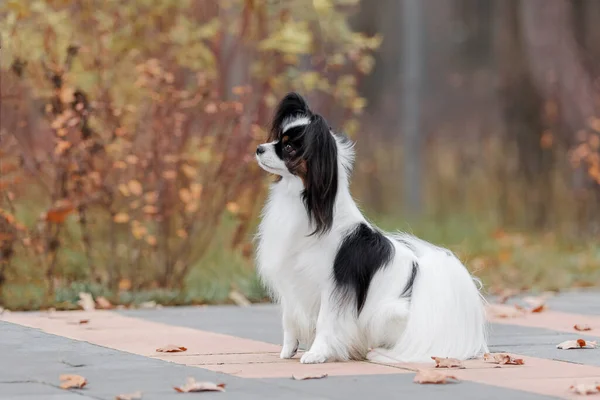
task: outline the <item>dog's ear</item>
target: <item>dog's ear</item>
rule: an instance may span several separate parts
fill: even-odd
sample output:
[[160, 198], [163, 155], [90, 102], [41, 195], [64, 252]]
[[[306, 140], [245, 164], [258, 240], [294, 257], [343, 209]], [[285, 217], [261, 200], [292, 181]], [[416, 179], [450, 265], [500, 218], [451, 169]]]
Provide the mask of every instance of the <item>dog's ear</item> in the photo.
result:
[[311, 118], [311, 123], [305, 127], [305, 142], [306, 148], [304, 157], [307, 163], [307, 169], [303, 197], [310, 222], [314, 223], [315, 229], [311, 235], [322, 234], [330, 230], [333, 223], [335, 202], [338, 186], [338, 173], [337, 150], [335, 139], [331, 133], [328, 125], [324, 118], [317, 114]]
[[281, 100], [275, 112], [272, 122], [268, 140], [269, 142], [277, 140], [281, 131], [284, 121], [288, 118], [292, 118], [298, 116], [310, 116], [311, 113], [307, 103], [301, 95], [295, 92], [290, 92]]

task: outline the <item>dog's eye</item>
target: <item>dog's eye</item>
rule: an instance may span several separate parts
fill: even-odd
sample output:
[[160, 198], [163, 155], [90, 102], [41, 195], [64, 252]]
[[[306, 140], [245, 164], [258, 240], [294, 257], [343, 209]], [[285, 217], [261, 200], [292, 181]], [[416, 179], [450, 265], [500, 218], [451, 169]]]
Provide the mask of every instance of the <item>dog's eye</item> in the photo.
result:
[[290, 144], [288, 144], [284, 147], [284, 151], [288, 153], [294, 152], [293, 151], [294, 149], [293, 148]]

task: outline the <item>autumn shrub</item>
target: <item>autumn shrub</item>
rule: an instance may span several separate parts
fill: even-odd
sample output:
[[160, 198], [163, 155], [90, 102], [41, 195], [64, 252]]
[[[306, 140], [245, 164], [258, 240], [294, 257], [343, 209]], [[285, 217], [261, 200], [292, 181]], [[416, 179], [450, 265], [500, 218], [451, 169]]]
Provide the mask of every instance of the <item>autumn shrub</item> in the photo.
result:
[[[353, 135], [365, 102], [355, 91], [360, 77], [372, 69], [371, 51], [379, 45], [379, 37], [369, 38], [351, 30], [346, 21], [355, 1], [317, 1], [314, 8], [300, 2], [275, 2], [252, 0], [206, 1], [113, 1], [96, 4], [45, 0], [32, 2], [7, 1], [2, 8], [2, 41], [6, 49], [2, 59], [2, 106], [0, 185], [3, 191], [0, 207], [0, 285], [21, 284], [43, 289], [44, 301], [18, 306], [29, 309], [54, 303], [66, 288], [83, 282], [105, 288], [118, 302], [125, 293], [154, 289], [184, 291], [191, 268], [202, 268], [202, 262], [218, 242], [219, 251], [239, 254], [245, 260], [248, 277], [252, 275], [252, 230], [265, 188], [265, 174], [254, 164], [253, 149], [264, 139], [271, 111], [279, 97], [289, 90], [300, 90], [321, 105]], [[3, 302], [8, 305], [15, 292], [5, 292]]]

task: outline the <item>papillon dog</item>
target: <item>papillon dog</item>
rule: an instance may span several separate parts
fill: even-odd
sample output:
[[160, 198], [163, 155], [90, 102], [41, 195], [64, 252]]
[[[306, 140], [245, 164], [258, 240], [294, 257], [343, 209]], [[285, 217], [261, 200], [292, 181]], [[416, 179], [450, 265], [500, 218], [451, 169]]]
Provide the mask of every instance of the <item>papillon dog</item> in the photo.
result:
[[293, 358], [300, 346], [306, 350], [301, 358], [301, 363], [321, 363], [329, 361], [364, 360], [389, 363], [408, 362], [431, 362], [431, 356], [464, 359], [477, 357], [487, 352], [484, 301], [473, 277], [452, 252], [405, 233], [384, 233], [366, 219], [351, 196], [349, 182], [354, 160], [353, 143], [342, 134], [334, 132], [322, 116], [313, 112], [299, 93], [289, 93], [279, 103], [273, 119], [268, 142], [257, 147], [256, 158], [261, 168], [278, 176], [270, 188], [257, 233], [257, 270], [273, 300], [280, 304], [282, 313], [283, 339], [281, 358]]

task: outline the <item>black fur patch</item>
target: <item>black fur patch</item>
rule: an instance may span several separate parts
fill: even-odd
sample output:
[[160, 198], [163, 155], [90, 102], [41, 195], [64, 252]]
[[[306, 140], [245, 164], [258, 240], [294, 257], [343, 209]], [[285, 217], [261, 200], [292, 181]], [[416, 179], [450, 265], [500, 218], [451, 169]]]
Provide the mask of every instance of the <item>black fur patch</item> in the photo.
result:
[[415, 261], [413, 261], [411, 274], [407, 283], [402, 293], [401, 292], [401, 297], [411, 297], [414, 284], [418, 271], [418, 263]]
[[361, 222], [344, 239], [336, 255], [333, 269], [335, 282], [341, 295], [340, 301], [346, 302], [355, 299], [358, 315], [360, 313], [365, 303], [369, 287], [373, 277], [377, 271], [384, 267], [392, 260], [394, 253], [393, 245], [384, 235]]

